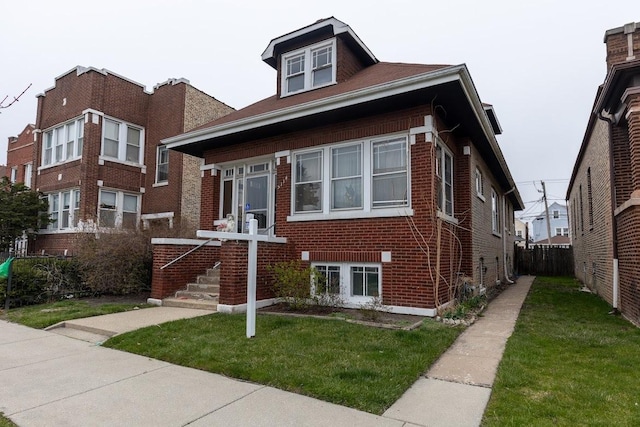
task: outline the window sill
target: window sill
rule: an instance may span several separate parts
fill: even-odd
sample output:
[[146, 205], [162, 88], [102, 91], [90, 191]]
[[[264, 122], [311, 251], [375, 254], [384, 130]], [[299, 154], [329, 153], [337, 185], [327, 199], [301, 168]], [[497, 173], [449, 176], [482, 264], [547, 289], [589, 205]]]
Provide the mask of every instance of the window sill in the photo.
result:
[[163, 181], [165, 182], [161, 182], [152, 184], [152, 187], [162, 187], [167, 186], [169, 185], [168, 181]]
[[60, 162], [54, 163], [56, 164], [51, 164], [44, 166], [39, 166], [37, 169], [38, 172], [56, 167], [61, 166], [68, 165], [68, 164], [76, 161], [81, 160], [81, 157], [76, 157], [71, 159], [70, 159]]
[[320, 213], [310, 213], [306, 214], [302, 213], [287, 216], [287, 222], [323, 221], [330, 220], [359, 219], [389, 217], [400, 217], [413, 216], [414, 214], [413, 209], [408, 207], [400, 208], [392, 208], [378, 209], [370, 211], [346, 211], [332, 212], [328, 214]]
[[481, 194], [477, 194], [478, 199], [479, 199], [483, 202], [487, 201], [486, 200], [486, 198]]
[[492, 232], [492, 233], [495, 237], [502, 238], [502, 235], [500, 233], [493, 231]]
[[459, 224], [459, 221], [454, 217], [446, 214], [441, 211], [437, 211], [437, 217], [447, 222], [457, 225]]
[[302, 89], [294, 92], [286, 93], [281, 93], [280, 98], [284, 98], [297, 95], [298, 94], [307, 93], [311, 91], [323, 88], [329, 86], [337, 84], [336, 80], [331, 82], [317, 86], [306, 89]]
[[146, 166], [143, 164], [127, 161], [122, 160], [115, 158], [103, 156], [101, 155], [98, 160], [99, 165], [104, 165], [105, 162], [111, 162], [134, 167], [142, 169], [142, 172], [145, 173], [146, 171]]

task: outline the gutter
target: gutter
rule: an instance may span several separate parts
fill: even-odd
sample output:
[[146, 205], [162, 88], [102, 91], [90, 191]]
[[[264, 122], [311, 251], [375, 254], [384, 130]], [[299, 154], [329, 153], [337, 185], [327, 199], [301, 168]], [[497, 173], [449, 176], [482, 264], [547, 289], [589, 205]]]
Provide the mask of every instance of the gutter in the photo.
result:
[[503, 264], [505, 279], [508, 284], [515, 284], [509, 277], [507, 267], [507, 252], [506, 245], [507, 245], [506, 238], [507, 234], [506, 217], [506, 196], [517, 189], [514, 185], [508, 192], [503, 193], [502, 204], [503, 216], [502, 214], [503, 220], [503, 228], [502, 232], [503, 248]]
[[617, 223], [615, 215], [615, 206], [616, 202], [615, 195], [614, 167], [613, 150], [613, 120], [609, 117], [605, 117], [600, 110], [597, 114], [598, 118], [608, 123], [609, 139], [609, 148], [610, 188], [610, 196], [611, 200], [610, 204], [611, 216], [612, 244], [613, 278], [613, 287], [612, 303], [613, 309], [610, 314], [618, 314], [619, 282], [619, 263], [618, 250], [617, 227]]

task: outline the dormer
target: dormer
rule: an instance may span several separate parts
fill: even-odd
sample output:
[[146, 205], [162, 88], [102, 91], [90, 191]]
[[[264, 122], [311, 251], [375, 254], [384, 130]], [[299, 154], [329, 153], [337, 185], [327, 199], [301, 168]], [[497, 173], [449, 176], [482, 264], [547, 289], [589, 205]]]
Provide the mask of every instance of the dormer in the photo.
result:
[[378, 62], [376, 58], [349, 26], [335, 18], [331, 17], [272, 40], [262, 55], [263, 61], [277, 70], [277, 93], [279, 97], [285, 97], [331, 85], [347, 80], [352, 75], [365, 68]]

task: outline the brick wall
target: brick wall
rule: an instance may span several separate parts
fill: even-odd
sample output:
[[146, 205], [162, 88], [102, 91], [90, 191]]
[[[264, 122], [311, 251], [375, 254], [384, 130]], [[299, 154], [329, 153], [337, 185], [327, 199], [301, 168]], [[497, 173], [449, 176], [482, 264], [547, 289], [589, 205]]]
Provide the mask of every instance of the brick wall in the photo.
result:
[[625, 62], [628, 60], [629, 54], [629, 35], [625, 33], [625, 27], [628, 27], [628, 30], [633, 31], [631, 35], [633, 54], [636, 59], [640, 59], [640, 23], [628, 24], [627, 26], [612, 30], [609, 30], [605, 36], [607, 72], [610, 70], [613, 65]]
[[[31, 163], [33, 164], [34, 126], [32, 125], [27, 125], [17, 137], [11, 137], [8, 139], [7, 150], [7, 177], [11, 178], [11, 168], [16, 167], [17, 173], [16, 182], [25, 182], [25, 165]], [[31, 182], [33, 183], [33, 168], [32, 170]]]
[[[612, 295], [613, 269], [611, 198], [611, 187], [609, 157], [610, 153], [609, 144], [608, 124], [601, 120], [596, 120], [588, 138], [582, 161], [576, 173], [572, 190], [569, 195], [569, 210], [575, 268], [575, 276], [583, 283], [610, 303], [613, 304]], [[580, 211], [579, 196], [580, 186], [583, 191], [583, 199], [582, 212]], [[591, 182], [591, 215], [589, 209], [589, 175]], [[580, 227], [580, 214], [583, 218], [583, 228]], [[592, 217], [592, 227], [590, 217]]]
[[[294, 259], [300, 259], [303, 251], [310, 251], [311, 261], [329, 261], [337, 259], [350, 262], [379, 261], [381, 252], [392, 252], [391, 263], [382, 263], [383, 304], [422, 308], [434, 308], [437, 296], [441, 304], [448, 300], [448, 285], [454, 283], [460, 271], [470, 275], [477, 262], [471, 254], [483, 249], [472, 249], [470, 229], [475, 225], [471, 221], [471, 174], [475, 172], [469, 156], [463, 155], [463, 146], [470, 143], [467, 139], [458, 139], [450, 133], [446, 142], [455, 157], [455, 209], [459, 222], [458, 226], [436, 218], [434, 184], [435, 151], [432, 144], [425, 142], [424, 135], [418, 135], [416, 144], [411, 146], [411, 197], [414, 214], [411, 218], [403, 217], [334, 220], [307, 222], [286, 222], [291, 209], [291, 166], [283, 156], [277, 169], [276, 192], [276, 234], [288, 239]], [[205, 164], [215, 164], [246, 159], [248, 151], [255, 156], [273, 156], [275, 152], [346, 141], [398, 132], [406, 132], [408, 128], [422, 126], [426, 115], [430, 113], [429, 106], [421, 106], [341, 123], [325, 125], [311, 129], [212, 150], [205, 152]], [[205, 171], [202, 181], [203, 188], [201, 228], [209, 227], [217, 217], [219, 211], [220, 177]], [[500, 263], [494, 266], [493, 277], [501, 276], [502, 239], [491, 236], [491, 258], [499, 257]], [[487, 239], [487, 233], [483, 231], [474, 240], [479, 242]], [[488, 211], [490, 236], [490, 199], [483, 205]], [[434, 291], [435, 281], [439, 277], [438, 296]], [[229, 246], [228, 242], [221, 253], [224, 259]], [[486, 171], [487, 186], [492, 180], [490, 173]], [[229, 263], [223, 259], [223, 274]], [[508, 246], [511, 252], [513, 244], [511, 236]], [[235, 276], [234, 280], [240, 283], [243, 279]], [[224, 298], [236, 298], [235, 294]], [[499, 192], [507, 191], [496, 187]]]
[[619, 273], [620, 303], [619, 308], [623, 315], [628, 318], [636, 324], [640, 324], [640, 264], [638, 261], [640, 258], [640, 249], [638, 245], [640, 238], [640, 206], [632, 206], [619, 214], [616, 218], [618, 222], [618, 240], [619, 262]]
[[151, 298], [161, 299], [172, 295], [178, 290], [182, 288], [188, 283], [195, 282], [197, 275], [205, 274], [207, 268], [212, 268], [215, 263], [220, 259], [220, 247], [217, 245], [207, 245], [200, 248], [168, 267], [162, 270], [160, 268], [193, 248], [197, 244], [181, 244], [153, 243], [153, 269]]

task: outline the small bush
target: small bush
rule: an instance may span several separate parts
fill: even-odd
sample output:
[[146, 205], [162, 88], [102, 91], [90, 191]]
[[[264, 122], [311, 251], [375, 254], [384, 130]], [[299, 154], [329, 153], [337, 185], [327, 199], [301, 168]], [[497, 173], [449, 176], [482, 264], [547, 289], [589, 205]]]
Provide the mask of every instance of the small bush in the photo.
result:
[[287, 261], [277, 263], [268, 267], [268, 269], [273, 275], [274, 281], [273, 285], [275, 296], [280, 298], [292, 308], [297, 310], [306, 308], [310, 305], [311, 287], [311, 280], [314, 269], [310, 267], [303, 267], [299, 260]]
[[150, 289], [152, 264], [152, 251], [149, 236], [142, 232], [136, 231], [119, 231], [119, 232], [95, 234], [91, 233], [80, 235], [77, 240], [77, 254], [75, 258], [78, 264], [81, 278], [89, 289], [95, 294], [126, 294], [139, 293]]
[[[19, 258], [13, 261], [12, 269], [11, 306], [19, 306], [53, 301], [61, 299], [71, 294], [76, 295], [85, 291], [78, 274], [77, 265], [72, 259], [64, 259], [51, 257], [47, 258]], [[3, 306], [6, 293], [7, 279], [0, 279], [0, 300]]]
[[383, 304], [381, 297], [375, 297], [366, 303], [360, 305], [358, 309], [364, 319], [370, 321], [375, 322], [379, 320], [382, 314], [386, 312], [390, 312], [391, 309]]

